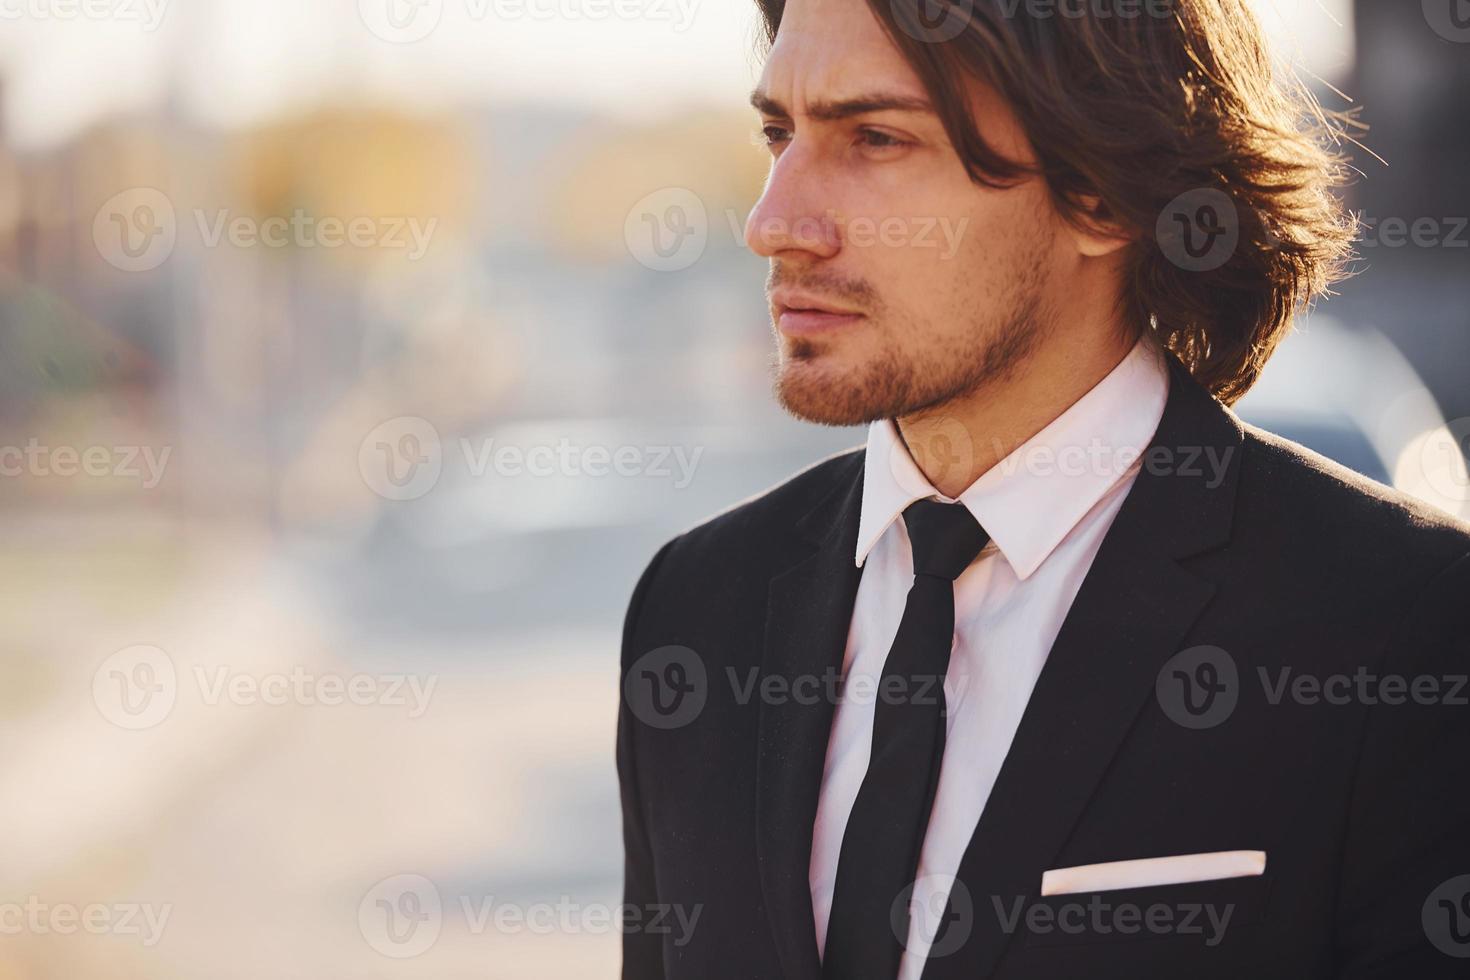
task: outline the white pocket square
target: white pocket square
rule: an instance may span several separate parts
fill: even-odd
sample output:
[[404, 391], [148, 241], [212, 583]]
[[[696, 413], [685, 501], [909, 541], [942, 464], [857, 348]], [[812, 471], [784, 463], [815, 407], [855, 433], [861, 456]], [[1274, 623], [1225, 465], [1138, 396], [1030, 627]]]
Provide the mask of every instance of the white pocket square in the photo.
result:
[[1049, 896], [1177, 884], [1262, 875], [1266, 865], [1266, 852], [1241, 850], [1203, 853], [1120, 861], [1048, 870], [1042, 875], [1041, 896]]

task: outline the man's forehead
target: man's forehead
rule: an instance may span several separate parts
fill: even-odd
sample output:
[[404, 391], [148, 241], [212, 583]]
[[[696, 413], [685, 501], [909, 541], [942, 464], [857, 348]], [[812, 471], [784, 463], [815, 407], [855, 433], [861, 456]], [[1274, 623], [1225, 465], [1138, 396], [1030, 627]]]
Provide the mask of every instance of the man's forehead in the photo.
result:
[[921, 100], [928, 96], [918, 76], [894, 45], [864, 0], [791, 0], [786, 5], [776, 39], [766, 61], [758, 91], [800, 114], [807, 103], [843, 101], [876, 90]]

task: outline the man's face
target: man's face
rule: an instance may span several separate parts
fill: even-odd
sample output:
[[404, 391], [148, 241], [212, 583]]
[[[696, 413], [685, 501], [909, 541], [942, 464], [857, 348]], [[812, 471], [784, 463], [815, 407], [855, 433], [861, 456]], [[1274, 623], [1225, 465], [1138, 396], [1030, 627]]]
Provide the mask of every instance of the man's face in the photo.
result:
[[[746, 226], [747, 245], [772, 261], [767, 286], [778, 346], [776, 390], [781, 403], [799, 418], [842, 426], [908, 415], [951, 401], [1019, 369], [1056, 320], [1054, 298], [1076, 256], [1042, 181], [1034, 178], [1000, 191], [972, 182], [917, 77], [862, 0], [790, 0], [754, 99], [773, 158], [767, 185]], [[993, 91], [976, 82], [970, 95], [980, 133], [994, 149], [1014, 160], [1031, 160], [1019, 123]]]

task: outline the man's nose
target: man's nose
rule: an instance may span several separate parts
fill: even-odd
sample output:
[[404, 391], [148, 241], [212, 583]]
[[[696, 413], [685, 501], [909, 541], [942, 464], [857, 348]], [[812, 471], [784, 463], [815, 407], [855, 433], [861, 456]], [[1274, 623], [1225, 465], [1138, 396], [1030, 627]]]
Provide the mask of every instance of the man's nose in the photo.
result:
[[754, 252], [766, 258], [776, 258], [784, 253], [803, 252], [810, 258], [832, 258], [841, 248], [841, 229], [837, 211], [832, 205], [830, 190], [794, 143], [774, 163], [763, 194], [748, 217], [745, 229], [745, 243]]

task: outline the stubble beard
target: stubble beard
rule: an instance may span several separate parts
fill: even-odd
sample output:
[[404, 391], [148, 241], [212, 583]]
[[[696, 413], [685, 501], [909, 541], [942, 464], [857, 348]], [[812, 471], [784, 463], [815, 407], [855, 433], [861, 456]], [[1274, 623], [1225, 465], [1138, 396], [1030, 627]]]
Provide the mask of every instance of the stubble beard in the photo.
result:
[[915, 328], [876, 321], [867, 326], [884, 330], [882, 350], [855, 369], [823, 373], [818, 364], [826, 351], [826, 342], [795, 338], [789, 342], [784, 357], [778, 349], [774, 365], [774, 394], [779, 404], [794, 417], [821, 425], [852, 426], [929, 411], [965, 397], [1017, 373], [1052, 329], [1056, 316], [1044, 305], [1038, 276], [1027, 276], [1018, 284], [1008, 312], [992, 325], [985, 317], [974, 317], [973, 329], [962, 333], [967, 340], [960, 349], [929, 349], [906, 353], [893, 340], [894, 332]]

